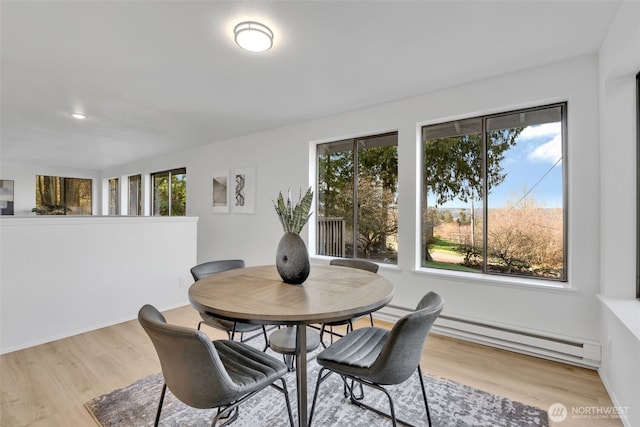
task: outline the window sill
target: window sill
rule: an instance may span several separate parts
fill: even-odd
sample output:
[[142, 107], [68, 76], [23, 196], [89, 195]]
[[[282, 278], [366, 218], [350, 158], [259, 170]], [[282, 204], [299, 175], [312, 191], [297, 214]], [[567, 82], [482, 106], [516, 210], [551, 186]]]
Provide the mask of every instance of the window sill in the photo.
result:
[[199, 217], [179, 216], [112, 216], [90, 215], [85, 216], [77, 215], [33, 215], [31, 216], [3, 216], [0, 220], [0, 224], [4, 225], [19, 226], [44, 225], [62, 225], [69, 224], [76, 225], [117, 223], [115, 224], [132, 223], [159, 223], [198, 222]]
[[569, 294], [580, 294], [580, 291], [567, 285], [563, 282], [554, 282], [516, 277], [497, 276], [479, 273], [469, 273], [446, 270], [441, 270], [430, 268], [419, 268], [414, 270], [415, 273], [446, 279], [488, 286], [494, 286], [554, 293]]
[[640, 301], [632, 299], [608, 297], [598, 293], [598, 298], [619, 320], [640, 341]]

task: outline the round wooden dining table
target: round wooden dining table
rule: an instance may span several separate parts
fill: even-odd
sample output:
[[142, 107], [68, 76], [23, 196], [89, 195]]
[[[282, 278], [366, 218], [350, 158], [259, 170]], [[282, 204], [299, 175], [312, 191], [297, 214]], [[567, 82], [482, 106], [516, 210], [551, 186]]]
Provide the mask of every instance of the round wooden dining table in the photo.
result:
[[306, 325], [345, 320], [376, 311], [390, 302], [393, 296], [393, 286], [390, 281], [377, 274], [358, 269], [338, 266], [312, 265], [309, 276], [304, 283], [297, 285], [283, 283], [274, 264], [230, 270], [212, 275], [197, 281], [190, 288], [188, 293], [191, 304], [199, 311], [229, 320], [260, 324], [296, 325], [296, 374], [298, 409], [298, 425], [306, 427], [308, 423], [307, 408], [307, 376]]

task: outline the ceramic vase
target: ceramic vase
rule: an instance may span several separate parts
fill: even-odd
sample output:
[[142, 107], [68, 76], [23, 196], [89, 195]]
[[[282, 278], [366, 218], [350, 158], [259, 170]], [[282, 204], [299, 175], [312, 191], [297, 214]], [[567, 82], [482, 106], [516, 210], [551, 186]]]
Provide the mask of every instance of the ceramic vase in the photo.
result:
[[298, 234], [290, 232], [286, 232], [282, 237], [277, 247], [276, 262], [277, 271], [285, 283], [294, 284], [300, 284], [304, 282], [308, 276], [310, 271], [310, 264], [308, 252], [305, 243]]

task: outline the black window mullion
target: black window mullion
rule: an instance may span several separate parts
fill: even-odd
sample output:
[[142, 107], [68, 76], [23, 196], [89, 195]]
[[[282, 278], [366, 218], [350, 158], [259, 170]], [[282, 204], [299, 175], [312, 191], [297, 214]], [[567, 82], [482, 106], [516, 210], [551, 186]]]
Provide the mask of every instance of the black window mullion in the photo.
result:
[[481, 131], [482, 139], [482, 188], [482, 214], [483, 221], [482, 244], [482, 272], [487, 273], [488, 257], [488, 197], [488, 160], [487, 156], [488, 150], [487, 123], [488, 117], [484, 116], [482, 120], [482, 127]]
[[636, 76], [636, 137], [637, 141], [636, 148], [636, 181], [637, 179], [636, 188], [636, 298], [640, 300], [640, 71]]
[[173, 175], [173, 171], [169, 171], [168, 174], [168, 188], [167, 192], [168, 202], [168, 216], [172, 216], [172, 190], [173, 184], [172, 179]]
[[354, 139], [352, 148], [353, 152], [353, 232], [353, 252], [352, 254], [354, 259], [358, 257], [358, 233], [359, 225], [358, 227], [359, 205], [358, 196], [359, 172], [358, 161], [359, 163], [358, 146], [358, 140]]

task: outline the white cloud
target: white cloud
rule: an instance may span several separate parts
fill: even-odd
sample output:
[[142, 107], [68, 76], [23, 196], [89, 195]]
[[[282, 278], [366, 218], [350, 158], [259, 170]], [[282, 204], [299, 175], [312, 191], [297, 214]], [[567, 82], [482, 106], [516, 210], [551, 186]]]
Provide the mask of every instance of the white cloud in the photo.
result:
[[562, 126], [560, 122], [548, 123], [532, 126], [527, 126], [518, 137], [530, 142], [529, 143], [532, 148], [527, 156], [528, 160], [538, 162], [546, 162], [554, 164], [562, 157], [562, 139], [561, 132]]
[[527, 126], [518, 137], [528, 139], [543, 137], [546, 136], [556, 135], [560, 135], [561, 131], [561, 122], [555, 122], [553, 123], [548, 123], [539, 125], [531, 126]]
[[536, 147], [533, 151], [528, 154], [528, 159], [532, 161], [536, 161], [547, 162], [554, 164], [562, 157], [562, 138], [560, 134], [556, 134], [550, 141], [541, 144]]

